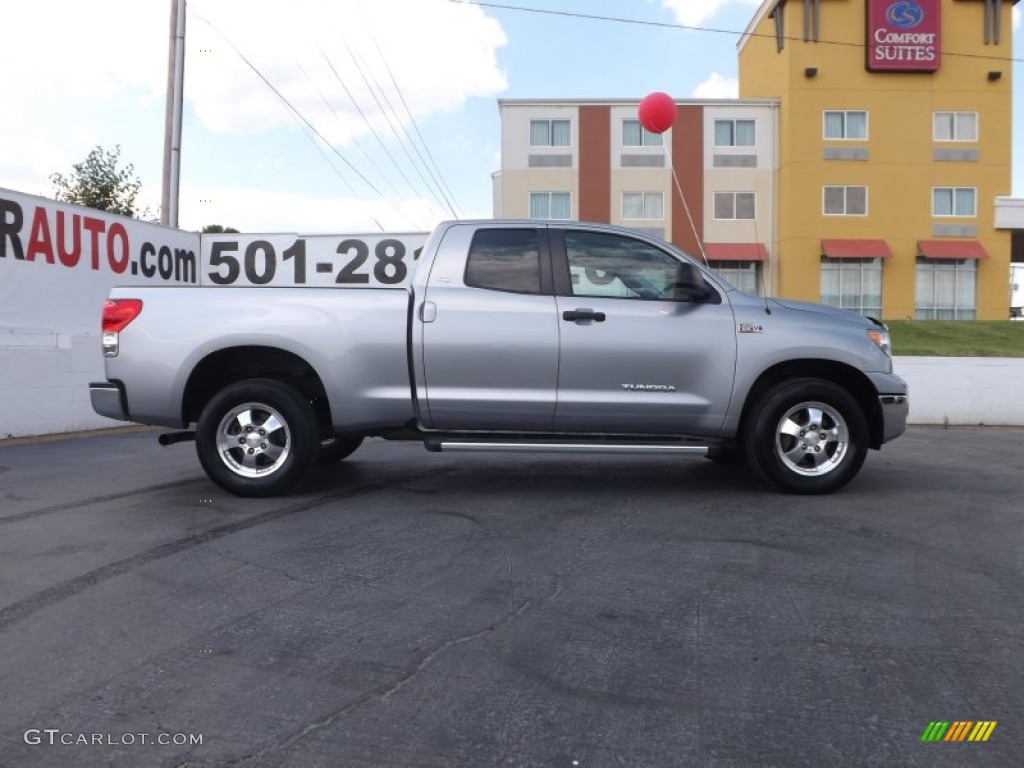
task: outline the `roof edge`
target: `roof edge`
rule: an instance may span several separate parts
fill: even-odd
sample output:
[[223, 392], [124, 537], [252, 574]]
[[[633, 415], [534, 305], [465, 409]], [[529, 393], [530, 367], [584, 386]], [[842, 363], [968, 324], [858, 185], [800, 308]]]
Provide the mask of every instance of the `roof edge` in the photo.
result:
[[[620, 98], [499, 98], [496, 103], [500, 106], [527, 106], [531, 105], [546, 106], [618, 106], [635, 107], [642, 101], [642, 97]], [[775, 106], [781, 103], [780, 98], [766, 97], [756, 98], [674, 98], [676, 106], [716, 106], [720, 105], [741, 106]]]
[[741, 35], [736, 45], [738, 53], [742, 50], [748, 39], [752, 36], [754, 31], [763, 18], [771, 13], [776, 7], [785, 3], [785, 0], [764, 0], [753, 16]]

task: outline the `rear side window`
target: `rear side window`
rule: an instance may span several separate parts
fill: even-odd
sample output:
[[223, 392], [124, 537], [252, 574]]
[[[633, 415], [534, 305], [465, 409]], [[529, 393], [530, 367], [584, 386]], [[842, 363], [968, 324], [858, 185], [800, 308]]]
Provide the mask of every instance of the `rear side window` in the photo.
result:
[[465, 275], [465, 282], [467, 286], [496, 290], [523, 293], [541, 293], [541, 272], [538, 231], [531, 229], [482, 229], [476, 233], [471, 243]]

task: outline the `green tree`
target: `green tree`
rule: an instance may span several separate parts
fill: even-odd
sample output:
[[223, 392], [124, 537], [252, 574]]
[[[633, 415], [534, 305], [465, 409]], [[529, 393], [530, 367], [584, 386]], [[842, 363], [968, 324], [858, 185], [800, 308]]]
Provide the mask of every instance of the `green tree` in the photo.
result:
[[225, 227], [218, 224], [211, 224], [203, 227], [201, 231], [202, 234], [217, 234], [238, 233], [239, 230], [229, 227]]
[[124, 168], [118, 168], [120, 157], [120, 145], [111, 151], [105, 151], [97, 145], [83, 162], [72, 165], [73, 172], [66, 176], [57, 172], [49, 178], [56, 188], [55, 200], [77, 204], [120, 215], [136, 216], [135, 199], [142, 185], [134, 173], [134, 166], [130, 163]]

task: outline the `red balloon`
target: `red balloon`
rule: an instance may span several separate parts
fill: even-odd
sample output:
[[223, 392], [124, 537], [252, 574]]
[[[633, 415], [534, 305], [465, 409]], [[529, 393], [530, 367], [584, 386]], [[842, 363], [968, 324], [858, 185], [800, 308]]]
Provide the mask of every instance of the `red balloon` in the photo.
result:
[[673, 126], [676, 115], [676, 104], [674, 98], [663, 92], [652, 92], [641, 100], [638, 110], [638, 117], [642, 126], [651, 133], [661, 134]]

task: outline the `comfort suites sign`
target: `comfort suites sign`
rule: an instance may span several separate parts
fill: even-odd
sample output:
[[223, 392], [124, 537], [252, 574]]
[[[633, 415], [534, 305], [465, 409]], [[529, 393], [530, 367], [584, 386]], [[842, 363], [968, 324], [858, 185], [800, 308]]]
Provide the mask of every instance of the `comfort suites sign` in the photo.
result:
[[940, 0], [867, 0], [867, 27], [866, 66], [869, 71], [932, 72], [940, 68], [941, 37], [941, 25]]

